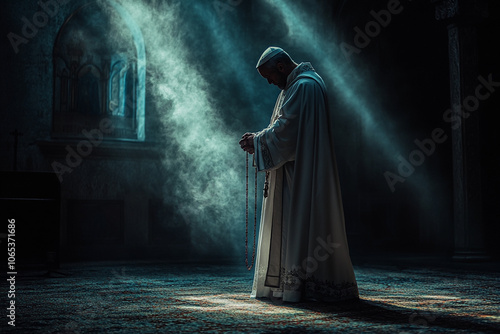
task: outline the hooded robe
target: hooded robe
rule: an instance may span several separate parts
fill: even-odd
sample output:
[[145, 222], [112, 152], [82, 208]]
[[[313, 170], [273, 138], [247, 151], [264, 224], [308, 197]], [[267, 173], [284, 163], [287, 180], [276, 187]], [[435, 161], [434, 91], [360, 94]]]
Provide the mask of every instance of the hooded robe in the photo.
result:
[[254, 158], [257, 171], [265, 171], [268, 184], [268, 195], [263, 201], [254, 278], [251, 297], [281, 298], [285, 301], [294, 302], [307, 299], [334, 301], [358, 298], [358, 291], [347, 243], [340, 187], [334, 151], [332, 115], [329, 109], [325, 85], [310, 63], [301, 63], [288, 75], [286, 87], [278, 96], [269, 127], [256, 134], [254, 140]]

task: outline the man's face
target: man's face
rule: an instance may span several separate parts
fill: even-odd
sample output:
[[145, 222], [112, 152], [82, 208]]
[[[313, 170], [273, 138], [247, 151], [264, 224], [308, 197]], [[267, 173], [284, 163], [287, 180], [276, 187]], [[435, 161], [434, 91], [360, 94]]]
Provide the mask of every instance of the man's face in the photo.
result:
[[274, 68], [269, 68], [265, 66], [258, 67], [258, 71], [261, 76], [267, 80], [269, 84], [273, 84], [277, 86], [281, 89], [283, 90], [286, 86], [287, 80], [287, 75], [281, 71], [279, 70], [284, 66], [279, 66], [283, 64], [278, 63], [276, 67]]

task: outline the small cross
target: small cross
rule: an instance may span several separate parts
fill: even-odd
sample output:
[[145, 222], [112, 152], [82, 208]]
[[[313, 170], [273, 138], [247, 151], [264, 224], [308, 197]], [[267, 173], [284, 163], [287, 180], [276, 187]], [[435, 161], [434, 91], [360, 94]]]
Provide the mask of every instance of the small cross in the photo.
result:
[[14, 135], [14, 155], [13, 170], [16, 171], [17, 171], [17, 158], [18, 142], [18, 138], [19, 136], [23, 136], [23, 133], [19, 132], [16, 128], [14, 131], [10, 133], [13, 137]]

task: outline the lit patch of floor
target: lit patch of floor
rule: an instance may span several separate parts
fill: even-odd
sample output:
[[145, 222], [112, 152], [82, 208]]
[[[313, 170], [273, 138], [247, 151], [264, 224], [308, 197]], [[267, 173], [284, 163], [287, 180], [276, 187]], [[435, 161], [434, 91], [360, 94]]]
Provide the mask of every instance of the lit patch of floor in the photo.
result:
[[[1, 328], [3, 333], [136, 333], [163, 333], [224, 332], [239, 333], [300, 332], [329, 333], [333, 332], [354, 333], [366, 332], [397, 333], [487, 333], [500, 331], [500, 320], [498, 312], [500, 279], [498, 273], [449, 272], [440, 270], [409, 268], [354, 266], [361, 297], [359, 302], [328, 304], [310, 302], [304, 303], [284, 303], [279, 300], [250, 299], [253, 275], [242, 266], [180, 265], [151, 263], [135, 264], [93, 264], [63, 265], [62, 274], [54, 273], [48, 276], [36, 271], [19, 273], [16, 285], [16, 328]], [[0, 303], [5, 304], [5, 296], [1, 295]]]
[[231, 295], [222, 294], [224, 295], [213, 295], [190, 297], [185, 297], [184, 300], [195, 302], [202, 304], [197, 306], [185, 306], [182, 308], [196, 308], [203, 312], [226, 311], [242, 314], [249, 314], [257, 312], [264, 312], [270, 314], [292, 315], [295, 316], [306, 313], [299, 309], [283, 306], [272, 306], [255, 299], [249, 298], [249, 294]]

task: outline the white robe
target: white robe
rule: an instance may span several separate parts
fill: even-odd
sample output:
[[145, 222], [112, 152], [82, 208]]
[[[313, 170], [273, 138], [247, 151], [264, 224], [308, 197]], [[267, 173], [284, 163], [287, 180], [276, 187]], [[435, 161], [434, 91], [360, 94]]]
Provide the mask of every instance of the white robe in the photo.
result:
[[309, 63], [300, 63], [289, 76], [285, 88], [278, 97], [269, 127], [258, 133], [254, 140], [256, 169], [268, 172], [269, 193], [263, 202], [254, 279], [251, 297], [281, 298], [285, 301], [294, 302], [309, 299], [332, 301], [358, 298], [358, 290], [347, 244], [341, 195], [333, 144], [332, 123], [324, 82]]

